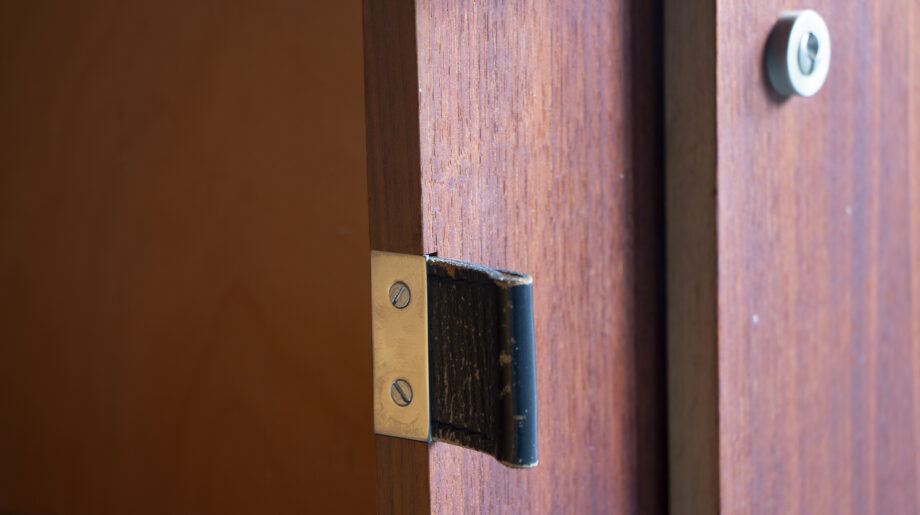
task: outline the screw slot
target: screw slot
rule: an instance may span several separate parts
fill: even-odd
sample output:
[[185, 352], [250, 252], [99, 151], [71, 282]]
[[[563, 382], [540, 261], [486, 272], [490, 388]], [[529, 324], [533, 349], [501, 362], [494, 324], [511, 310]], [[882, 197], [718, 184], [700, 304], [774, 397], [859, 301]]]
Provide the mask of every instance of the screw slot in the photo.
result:
[[399, 406], [404, 407], [410, 404], [413, 396], [410, 384], [405, 379], [397, 379], [391, 384], [390, 393], [391, 397], [395, 404]]
[[799, 45], [798, 60], [799, 68], [802, 73], [807, 76], [811, 74], [815, 69], [818, 61], [819, 41], [817, 37], [814, 33], [809, 31], [802, 37]]
[[410, 296], [410, 291], [407, 285], [401, 281], [397, 281], [390, 286], [389, 291], [389, 298], [392, 305], [398, 309], [402, 309], [409, 305], [411, 294]]

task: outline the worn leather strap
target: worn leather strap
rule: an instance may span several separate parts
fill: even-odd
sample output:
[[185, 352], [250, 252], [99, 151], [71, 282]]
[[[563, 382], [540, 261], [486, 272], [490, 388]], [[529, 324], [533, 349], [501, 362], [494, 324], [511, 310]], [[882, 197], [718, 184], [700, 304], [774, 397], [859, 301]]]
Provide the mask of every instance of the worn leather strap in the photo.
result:
[[534, 334], [532, 308], [532, 279], [526, 275], [430, 256], [427, 261], [429, 324], [429, 383], [431, 430], [433, 438], [491, 454], [504, 464], [515, 467], [531, 467], [537, 464], [537, 421]]

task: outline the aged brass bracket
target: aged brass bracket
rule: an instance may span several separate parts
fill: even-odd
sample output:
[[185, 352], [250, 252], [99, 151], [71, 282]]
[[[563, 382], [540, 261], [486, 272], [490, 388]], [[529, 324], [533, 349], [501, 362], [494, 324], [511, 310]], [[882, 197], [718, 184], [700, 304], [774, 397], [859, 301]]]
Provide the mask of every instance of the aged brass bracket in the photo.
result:
[[522, 468], [535, 466], [537, 462], [537, 411], [532, 290], [532, 280], [528, 275], [432, 256], [417, 256], [371, 251], [374, 376], [374, 421], [375, 433], [420, 441], [438, 440], [489, 453], [505, 465]]
[[430, 441], [428, 374], [428, 319], [426, 257], [371, 251], [371, 283], [373, 327], [374, 401], [374, 426], [375, 433], [422, 441]]

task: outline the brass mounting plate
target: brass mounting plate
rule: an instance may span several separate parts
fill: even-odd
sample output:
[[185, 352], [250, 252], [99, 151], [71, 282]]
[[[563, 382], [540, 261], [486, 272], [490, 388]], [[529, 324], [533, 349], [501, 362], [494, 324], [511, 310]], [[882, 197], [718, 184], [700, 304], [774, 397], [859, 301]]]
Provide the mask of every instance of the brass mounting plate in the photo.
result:
[[[371, 277], [374, 386], [374, 433], [422, 441], [430, 441], [430, 422], [428, 372], [428, 322], [427, 267], [425, 256], [419, 256], [371, 251]], [[404, 305], [406, 293], [398, 283], [408, 288], [408, 304]], [[397, 388], [393, 386], [396, 380], [402, 380]], [[412, 389], [406, 392], [405, 383]]]

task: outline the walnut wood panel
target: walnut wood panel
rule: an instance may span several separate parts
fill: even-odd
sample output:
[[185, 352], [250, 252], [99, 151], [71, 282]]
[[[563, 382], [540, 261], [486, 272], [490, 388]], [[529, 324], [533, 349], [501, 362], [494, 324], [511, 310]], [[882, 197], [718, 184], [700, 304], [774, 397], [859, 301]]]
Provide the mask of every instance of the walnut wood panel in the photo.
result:
[[[718, 390], [699, 389], [675, 409], [718, 410], [718, 425], [707, 425], [708, 435], [688, 435], [673, 417], [672, 433], [686, 433], [677, 440], [708, 439], [717, 442], [718, 452], [697, 456], [693, 467], [672, 468], [672, 495], [695, 469], [718, 473], [717, 503], [724, 513], [917, 513], [920, 475], [920, 185], [916, 177], [920, 161], [917, 148], [920, 119], [920, 9], [915, 2], [863, 0], [851, 2], [818, 1], [809, 5], [827, 20], [834, 46], [828, 81], [815, 97], [783, 100], [772, 93], [763, 68], [763, 49], [774, 20], [790, 3], [715, 0], [715, 31], [673, 56], [715, 55], [714, 63], [702, 63], [696, 74], [711, 77], [700, 90], [696, 79], [675, 87], [697, 92], [708, 110], [699, 127], [675, 122], [674, 130], [716, 160], [698, 162], [704, 182], [716, 186], [714, 195], [694, 195], [691, 208], [675, 198], [682, 192], [669, 186], [669, 222], [703, 208], [718, 221], [715, 230], [697, 231], [698, 241], [668, 239], [672, 259], [702, 247], [717, 248], [717, 279], [704, 284], [698, 297], [672, 298], [680, 304], [715, 297], [718, 305], [705, 304], [707, 320], [717, 321], [716, 332], [704, 323], [695, 337], [679, 336], [672, 325], [670, 345], [694, 345], [702, 362], [669, 363], [670, 370], [699, 370], [700, 382], [717, 379]], [[693, 144], [682, 154], [669, 145], [669, 183], [683, 158], [694, 159]], [[674, 494], [676, 512], [693, 512], [693, 504]], [[712, 268], [711, 256], [698, 253], [695, 265], [704, 270]], [[668, 140], [673, 122], [684, 113], [668, 109]], [[679, 64], [668, 56], [669, 85], [673, 67]], [[672, 261], [679, 272], [695, 268]]]
[[[540, 449], [540, 465], [527, 471], [505, 468], [489, 456], [437, 442], [428, 449], [403, 443], [396, 453], [389, 442], [378, 446], [378, 474], [389, 478], [377, 485], [380, 510], [404, 509], [392, 499], [407, 494], [388, 477], [413, 477], [419, 470], [406, 468], [405, 453], [427, 453], [428, 491], [416, 491], [413, 502], [443, 513], [510, 512], [632, 513], [660, 512], [666, 508], [664, 408], [662, 215], [656, 206], [660, 205], [658, 10], [654, 3], [619, 0], [584, 0], [569, 2], [365, 2], [365, 25], [369, 176], [404, 175], [408, 178], [369, 179], [372, 245], [388, 251], [398, 246], [530, 273], [534, 278]], [[414, 220], [411, 203], [419, 203], [420, 240], [402, 220]], [[414, 135], [418, 138], [418, 165], [413, 150], [396, 143]], [[403, 168], [382, 168], [400, 159], [387, 153], [410, 153]], [[381, 41], [383, 32], [395, 38], [414, 33], [415, 41]], [[417, 54], [417, 69], [405, 62], [411, 46]], [[391, 127], [372, 118], [395, 118]], [[405, 95], [411, 83], [417, 104]], [[384, 209], [407, 210], [390, 217]], [[406, 120], [413, 115], [419, 131]], [[398, 203], [381, 206], [385, 197]]]
[[374, 508], [374, 441], [372, 436], [369, 286], [360, 3], [234, 2], [4, 2], [0, 10], [0, 421], [0, 513], [367, 513]]
[[[404, 0], [394, 2], [365, 0], [363, 6], [368, 210], [370, 247], [375, 250], [419, 254], [423, 253], [421, 235], [422, 221], [418, 102], [418, 80], [414, 4]], [[377, 512], [382, 513], [425, 513], [430, 511], [430, 493], [427, 444], [385, 436], [376, 436]]]
[[664, 84], [666, 163], [667, 341], [667, 368], [669, 504], [672, 512], [696, 514], [715, 513], [718, 509], [719, 472], [718, 468], [717, 341], [717, 271], [716, 212], [714, 204], [717, 154], [715, 67], [715, 3], [710, 0], [693, 2], [666, 0], [664, 10]]

